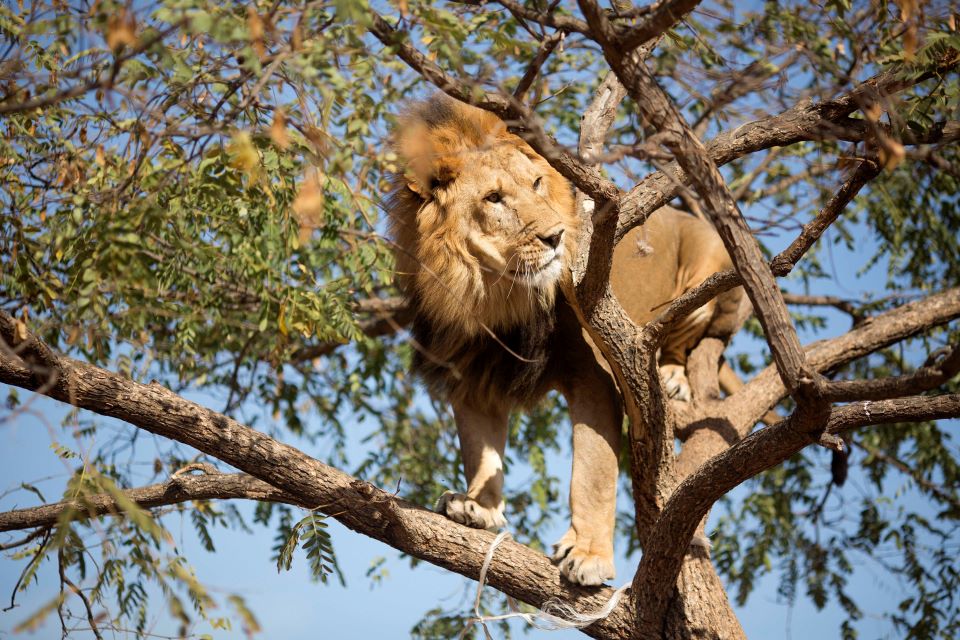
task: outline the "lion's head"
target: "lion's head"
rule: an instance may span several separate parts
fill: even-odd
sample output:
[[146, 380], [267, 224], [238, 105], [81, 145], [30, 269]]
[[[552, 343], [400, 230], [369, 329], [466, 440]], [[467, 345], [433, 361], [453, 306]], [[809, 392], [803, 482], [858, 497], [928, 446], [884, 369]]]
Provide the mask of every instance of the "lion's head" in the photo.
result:
[[551, 307], [561, 278], [569, 272], [568, 262], [573, 254], [576, 220], [571, 190], [567, 182], [523, 140], [509, 132], [502, 121], [490, 113], [441, 95], [414, 105], [401, 117], [393, 142], [401, 166], [387, 208], [396, 245], [397, 266], [407, 292], [416, 300], [418, 310], [439, 328], [454, 329], [469, 336], [490, 329], [510, 328], [528, 321], [537, 311]]

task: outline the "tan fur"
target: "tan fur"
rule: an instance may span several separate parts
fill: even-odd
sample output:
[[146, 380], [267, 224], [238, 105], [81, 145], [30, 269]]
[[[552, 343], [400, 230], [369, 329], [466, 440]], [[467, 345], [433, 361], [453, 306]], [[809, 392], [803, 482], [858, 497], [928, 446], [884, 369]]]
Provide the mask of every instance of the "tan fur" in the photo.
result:
[[[415, 311], [413, 335], [419, 350], [414, 367], [435, 393], [446, 397], [453, 405], [468, 484], [466, 493], [446, 493], [436, 507], [463, 525], [486, 528], [503, 526], [503, 455], [510, 411], [537, 402], [548, 389], [560, 389], [569, 403], [574, 442], [570, 529], [555, 546], [554, 556], [566, 578], [582, 584], [598, 584], [614, 576], [612, 544], [616, 501], [617, 456], [622, 418], [616, 387], [558, 289], [569, 273], [578, 223], [570, 186], [553, 168], [493, 115], [442, 96], [412, 106], [397, 126], [394, 145], [403, 167], [387, 205], [401, 283]], [[611, 286], [626, 310], [637, 323], [649, 322], [668, 301], [731, 263], [709, 224], [667, 207], [654, 214], [643, 227], [629, 234], [615, 251]], [[682, 399], [689, 396], [684, 371], [687, 353], [705, 334], [730, 335], [741, 293], [734, 291], [710, 303], [673, 327], [662, 348], [661, 363], [668, 393]]]

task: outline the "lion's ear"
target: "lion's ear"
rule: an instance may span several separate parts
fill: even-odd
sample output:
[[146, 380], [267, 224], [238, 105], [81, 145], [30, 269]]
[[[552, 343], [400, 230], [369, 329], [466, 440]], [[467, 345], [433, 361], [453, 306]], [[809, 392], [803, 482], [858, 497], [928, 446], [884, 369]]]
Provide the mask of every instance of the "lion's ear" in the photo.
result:
[[423, 167], [424, 171], [415, 172], [408, 172], [404, 177], [407, 188], [423, 199], [429, 199], [435, 196], [437, 190], [447, 187], [457, 176], [457, 169], [445, 163], [433, 163], [432, 166]]
[[414, 176], [408, 174], [404, 176], [403, 180], [409, 190], [414, 193], [422, 199], [427, 199], [431, 196], [429, 190], [419, 183]]
[[528, 143], [517, 136], [511, 134], [506, 139], [522, 154], [532, 161], [545, 161], [545, 159], [532, 148]]

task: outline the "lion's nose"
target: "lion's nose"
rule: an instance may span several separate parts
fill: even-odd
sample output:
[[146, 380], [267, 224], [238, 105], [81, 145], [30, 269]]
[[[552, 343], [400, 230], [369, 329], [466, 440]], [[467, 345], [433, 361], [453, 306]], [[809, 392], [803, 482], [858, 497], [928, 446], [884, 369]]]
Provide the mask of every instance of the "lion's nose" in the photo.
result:
[[546, 245], [554, 249], [555, 249], [559, 246], [563, 233], [562, 229], [550, 235], [538, 235], [537, 237]]

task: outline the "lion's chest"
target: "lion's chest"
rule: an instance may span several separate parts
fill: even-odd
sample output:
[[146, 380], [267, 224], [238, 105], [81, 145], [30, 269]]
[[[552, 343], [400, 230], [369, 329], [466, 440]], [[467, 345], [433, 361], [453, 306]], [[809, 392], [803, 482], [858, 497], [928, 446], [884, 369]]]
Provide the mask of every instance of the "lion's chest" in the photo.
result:
[[417, 314], [413, 324], [413, 336], [417, 343], [417, 351], [414, 360], [414, 371], [422, 377], [434, 395], [456, 402], [465, 402], [477, 407], [496, 406], [529, 406], [537, 402], [550, 387], [551, 355], [554, 349], [556, 319], [554, 309], [547, 309], [537, 314], [524, 324], [507, 329], [466, 337], [455, 331], [441, 329], [432, 324], [421, 314]]

